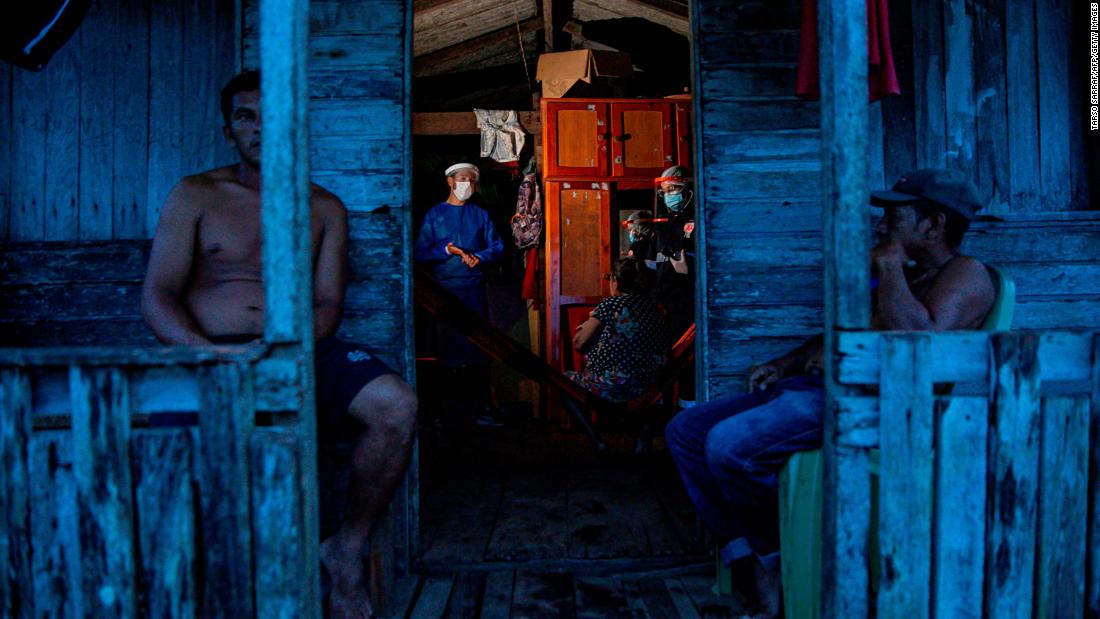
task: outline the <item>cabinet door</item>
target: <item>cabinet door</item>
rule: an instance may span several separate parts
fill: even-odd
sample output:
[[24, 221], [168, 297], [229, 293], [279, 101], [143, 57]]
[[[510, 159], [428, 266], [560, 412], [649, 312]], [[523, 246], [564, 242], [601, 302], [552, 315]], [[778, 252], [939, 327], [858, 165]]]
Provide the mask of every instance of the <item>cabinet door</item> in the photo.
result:
[[676, 152], [673, 137], [674, 122], [671, 103], [658, 102], [654, 103], [614, 103], [610, 104], [612, 121], [612, 174], [619, 177], [656, 178], [665, 169], [675, 163]]
[[690, 100], [675, 103], [675, 109], [677, 165], [685, 166], [690, 168], [692, 160], [692, 113], [691, 115], [692, 106]]
[[545, 143], [545, 158], [546, 177], [573, 176], [602, 177], [608, 175], [608, 153], [607, 140], [609, 136], [607, 113], [607, 104], [560, 101], [548, 101], [544, 103]]
[[550, 363], [561, 370], [566, 366], [566, 351], [571, 350], [572, 333], [569, 329], [568, 308], [578, 306], [594, 306], [609, 293], [608, 282], [603, 275], [611, 270], [610, 243], [612, 224], [610, 220], [610, 193], [607, 183], [547, 182], [546, 232], [547, 286], [548, 313], [547, 318], [547, 350]]

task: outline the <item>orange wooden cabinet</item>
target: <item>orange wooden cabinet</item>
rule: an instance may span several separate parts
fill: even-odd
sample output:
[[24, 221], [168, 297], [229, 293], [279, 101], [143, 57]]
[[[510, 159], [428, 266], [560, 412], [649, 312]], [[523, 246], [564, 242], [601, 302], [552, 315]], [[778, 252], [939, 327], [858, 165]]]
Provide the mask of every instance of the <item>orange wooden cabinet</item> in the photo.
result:
[[544, 166], [546, 179], [651, 179], [668, 167], [677, 163], [689, 164], [690, 136], [689, 130], [690, 100], [543, 99], [542, 103]]
[[633, 210], [653, 208], [653, 179], [670, 165], [690, 165], [691, 139], [690, 99], [630, 100], [602, 99], [543, 99], [542, 104], [545, 195], [547, 335], [546, 358], [557, 369], [581, 369], [584, 359], [572, 350], [571, 341], [575, 328], [587, 318], [589, 313], [609, 292], [607, 279], [613, 260], [626, 250], [626, 238], [620, 223]]

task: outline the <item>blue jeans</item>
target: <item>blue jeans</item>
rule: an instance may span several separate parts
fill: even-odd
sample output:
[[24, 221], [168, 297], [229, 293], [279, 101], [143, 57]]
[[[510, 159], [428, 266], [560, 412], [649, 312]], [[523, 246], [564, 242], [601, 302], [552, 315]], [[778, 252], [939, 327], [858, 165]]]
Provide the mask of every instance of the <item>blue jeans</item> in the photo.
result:
[[684, 410], [671, 420], [666, 430], [667, 445], [690, 497], [702, 519], [723, 547], [722, 557], [727, 563], [753, 552], [769, 567], [777, 566], [779, 545], [778, 518], [778, 473], [791, 454], [821, 447], [824, 400], [823, 382], [820, 376], [804, 375], [783, 379], [766, 390], [718, 399]]

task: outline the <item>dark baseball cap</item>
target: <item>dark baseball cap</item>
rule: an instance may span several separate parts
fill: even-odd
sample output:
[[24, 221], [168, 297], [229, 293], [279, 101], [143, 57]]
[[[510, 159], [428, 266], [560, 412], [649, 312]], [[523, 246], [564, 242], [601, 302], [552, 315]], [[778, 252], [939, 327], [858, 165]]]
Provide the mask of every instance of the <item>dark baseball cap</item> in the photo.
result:
[[871, 204], [880, 207], [900, 206], [926, 200], [936, 203], [953, 211], [968, 220], [973, 220], [978, 212], [983, 206], [976, 187], [966, 177], [963, 173], [956, 170], [927, 168], [916, 170], [901, 176], [890, 190], [871, 191]]

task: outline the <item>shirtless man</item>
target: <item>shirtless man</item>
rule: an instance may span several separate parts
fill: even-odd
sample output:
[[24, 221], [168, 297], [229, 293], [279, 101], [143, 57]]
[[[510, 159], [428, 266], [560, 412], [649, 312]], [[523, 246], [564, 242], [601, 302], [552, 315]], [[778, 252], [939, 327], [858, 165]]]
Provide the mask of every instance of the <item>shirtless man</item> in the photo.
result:
[[[666, 433], [669, 449], [697, 511], [720, 542], [722, 559], [728, 564], [743, 557], [756, 557], [753, 563], [761, 604], [761, 617], [776, 616], [779, 603], [778, 472], [792, 453], [821, 447], [824, 403], [822, 336], [817, 336], [788, 354], [749, 369], [749, 394], [718, 399], [684, 411], [669, 423]], [[890, 191], [872, 191], [872, 204], [885, 210], [876, 230], [880, 240], [871, 252], [873, 300], [872, 329], [939, 331], [979, 328], [997, 295], [992, 280], [982, 262], [959, 253], [960, 242], [981, 205], [975, 187], [958, 171], [924, 168], [901, 178]]]
[[[166, 344], [191, 345], [250, 342], [261, 338], [264, 328], [264, 292], [262, 280], [260, 206], [261, 114], [258, 72], [245, 72], [233, 78], [220, 93], [225, 139], [239, 151], [240, 163], [183, 178], [169, 195], [159, 220], [142, 295], [143, 316], [158, 338]], [[417, 409], [416, 394], [399, 376], [364, 348], [335, 339], [342, 309], [347, 263], [347, 212], [339, 198], [319, 186], [311, 185], [311, 220], [314, 287], [313, 298], [318, 425], [320, 435], [338, 432], [350, 418], [364, 425], [351, 456], [353, 477], [345, 519], [337, 533], [321, 542], [321, 560], [334, 581], [329, 608], [333, 617], [369, 617], [371, 613], [363, 556], [372, 526], [388, 504], [409, 462]]]

